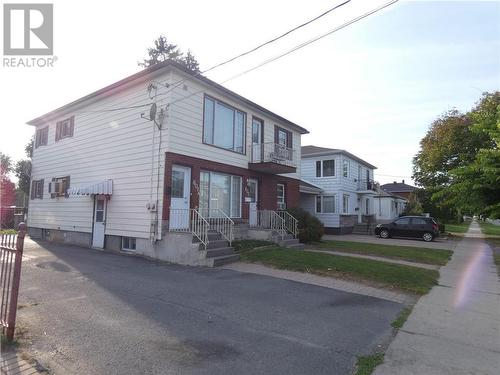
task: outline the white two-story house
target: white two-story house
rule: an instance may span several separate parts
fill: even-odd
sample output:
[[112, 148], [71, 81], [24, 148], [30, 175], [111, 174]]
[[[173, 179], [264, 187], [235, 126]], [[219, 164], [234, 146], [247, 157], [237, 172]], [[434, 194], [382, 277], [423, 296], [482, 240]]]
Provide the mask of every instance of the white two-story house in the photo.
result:
[[303, 146], [301, 153], [301, 176], [303, 183], [300, 188], [301, 194], [301, 207], [320, 219], [324, 225], [326, 234], [338, 234], [351, 233], [356, 223], [366, 223], [375, 222], [374, 197], [376, 193], [376, 185], [374, 181], [374, 171], [376, 167], [354, 155], [344, 150], [312, 146]]
[[[34, 237], [97, 248], [130, 251], [152, 257], [185, 264], [209, 264], [207, 258], [232, 257], [230, 248], [224, 244], [218, 252], [210, 251], [219, 242], [230, 242], [233, 238], [251, 236], [250, 228], [278, 223], [286, 230], [293, 220], [276, 209], [299, 206], [299, 196], [301, 137], [307, 130], [222, 86], [171, 61], [155, 65], [28, 122], [37, 129], [33, 157], [31, 195], [28, 217], [29, 234]], [[193, 246], [193, 235], [198, 242]], [[204, 250], [199, 252], [200, 241]]]

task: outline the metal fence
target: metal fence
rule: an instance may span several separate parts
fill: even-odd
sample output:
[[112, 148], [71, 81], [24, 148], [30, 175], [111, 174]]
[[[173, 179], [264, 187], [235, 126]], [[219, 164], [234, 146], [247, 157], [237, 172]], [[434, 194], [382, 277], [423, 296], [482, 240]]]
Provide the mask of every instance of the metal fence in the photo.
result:
[[19, 289], [21, 272], [22, 258], [26, 228], [25, 223], [20, 223], [18, 234], [8, 234], [0, 235], [0, 318], [2, 334], [6, 336], [9, 341], [13, 341], [15, 327]]

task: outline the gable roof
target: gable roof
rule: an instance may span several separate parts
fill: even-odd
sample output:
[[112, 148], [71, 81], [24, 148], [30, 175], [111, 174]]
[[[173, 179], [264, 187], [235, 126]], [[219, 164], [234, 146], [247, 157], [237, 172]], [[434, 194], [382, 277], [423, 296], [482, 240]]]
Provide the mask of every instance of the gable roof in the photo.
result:
[[302, 158], [306, 158], [319, 156], [323, 156], [337, 154], [341, 154], [345, 155], [354, 160], [372, 169], [376, 169], [378, 168], [360, 158], [352, 154], [345, 150], [339, 149], [328, 148], [311, 145], [301, 146], [301, 152]]
[[187, 75], [191, 76], [190, 78], [200, 81], [226, 95], [230, 96], [234, 99], [241, 102], [270, 117], [289, 126], [296, 131], [302, 134], [306, 134], [310, 132], [302, 127], [267, 109], [207, 78], [198, 73], [192, 71], [180, 64], [170, 60], [153, 65], [123, 79], [78, 99], [34, 119], [27, 122], [30, 125], [37, 125], [57, 118], [60, 113], [69, 112], [72, 107], [85, 104], [86, 102], [108, 93], [108, 92], [128, 83], [141, 79], [147, 81], [149, 75], [160, 70], [175, 69]]
[[390, 183], [382, 185], [381, 184], [381, 188], [387, 192], [392, 193], [412, 192], [416, 190], [417, 188], [413, 186], [406, 184], [402, 182], [392, 182], [394, 183]]

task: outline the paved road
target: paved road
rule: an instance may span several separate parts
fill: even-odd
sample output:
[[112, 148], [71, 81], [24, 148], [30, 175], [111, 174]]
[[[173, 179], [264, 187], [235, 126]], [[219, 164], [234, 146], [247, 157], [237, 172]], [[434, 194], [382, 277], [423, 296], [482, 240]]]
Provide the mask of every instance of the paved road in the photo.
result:
[[374, 375], [496, 375], [500, 373], [500, 283], [490, 247], [482, 240], [479, 226], [473, 221], [466, 236], [458, 245], [450, 262], [442, 268], [438, 286], [434, 287], [429, 294], [420, 299], [408, 320], [389, 347], [385, 357], [385, 363], [376, 369]]
[[457, 240], [446, 239], [438, 238], [431, 242], [424, 242], [424, 240], [403, 238], [395, 238], [383, 239], [374, 235], [344, 234], [346, 235], [324, 235], [322, 239], [323, 240], [351, 241], [369, 243], [416, 247], [422, 247], [440, 249], [446, 249], [453, 250], [456, 246], [458, 242]]
[[27, 243], [26, 260], [23, 266], [20, 321], [33, 335], [33, 348], [42, 362], [61, 374], [350, 374], [357, 355], [369, 353], [379, 344], [387, 341], [390, 335], [390, 323], [402, 308], [400, 304], [379, 299], [281, 279], [229, 270], [188, 267], [151, 262], [140, 258], [117, 255], [69, 246]]

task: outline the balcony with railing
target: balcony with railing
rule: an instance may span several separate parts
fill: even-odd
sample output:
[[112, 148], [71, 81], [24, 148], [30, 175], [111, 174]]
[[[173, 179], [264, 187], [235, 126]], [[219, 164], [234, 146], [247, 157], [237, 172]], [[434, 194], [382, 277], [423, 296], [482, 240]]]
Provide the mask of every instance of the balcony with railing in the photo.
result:
[[252, 144], [249, 151], [250, 158], [249, 165], [249, 169], [260, 172], [272, 174], [293, 173], [296, 171], [297, 163], [297, 155], [296, 150], [273, 142]]
[[358, 180], [357, 192], [360, 193], [372, 193], [376, 192], [377, 188], [377, 186], [376, 182], [370, 179], [360, 179], [362, 180]]

